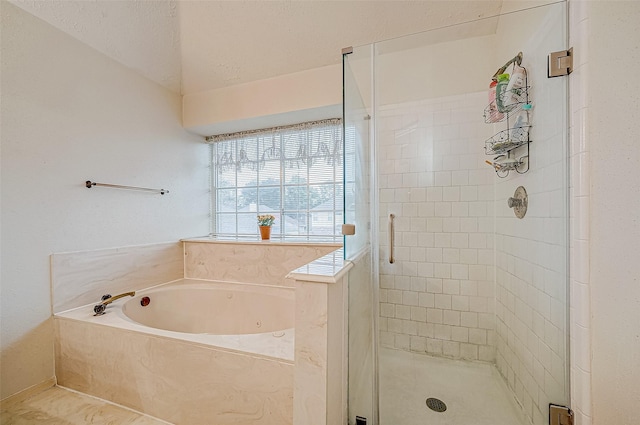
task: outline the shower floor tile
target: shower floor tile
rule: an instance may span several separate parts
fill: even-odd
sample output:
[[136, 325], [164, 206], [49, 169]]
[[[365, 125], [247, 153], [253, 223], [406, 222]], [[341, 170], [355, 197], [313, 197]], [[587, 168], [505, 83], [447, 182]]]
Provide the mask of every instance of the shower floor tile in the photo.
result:
[[[381, 347], [379, 354], [380, 388], [380, 425], [525, 425], [523, 416], [495, 368], [488, 364], [445, 359]], [[446, 404], [447, 410], [441, 413], [430, 410], [426, 404], [426, 398], [438, 398]]]

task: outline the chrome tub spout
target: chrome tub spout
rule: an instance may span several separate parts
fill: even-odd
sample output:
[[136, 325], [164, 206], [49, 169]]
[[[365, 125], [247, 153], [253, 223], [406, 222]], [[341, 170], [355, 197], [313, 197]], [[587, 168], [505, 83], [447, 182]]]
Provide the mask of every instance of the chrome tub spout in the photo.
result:
[[112, 296], [109, 294], [103, 295], [101, 299], [102, 299], [101, 303], [94, 306], [94, 310], [95, 316], [104, 314], [106, 311], [106, 306], [116, 300], [126, 296], [134, 296], [136, 292], [132, 291], [133, 292], [128, 292], [114, 296]]

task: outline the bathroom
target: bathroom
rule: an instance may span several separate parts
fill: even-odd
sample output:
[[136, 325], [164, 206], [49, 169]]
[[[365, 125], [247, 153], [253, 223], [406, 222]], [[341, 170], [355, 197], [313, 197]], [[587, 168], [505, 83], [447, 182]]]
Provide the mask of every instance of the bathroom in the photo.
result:
[[[245, 86], [213, 92], [216, 103], [203, 93], [179, 95], [179, 81], [167, 79], [174, 89], [166, 89], [119, 62], [84, 44], [8, 2], [2, 2], [2, 340], [2, 400], [51, 381], [54, 375], [54, 346], [51, 317], [50, 254], [55, 253], [96, 250], [167, 242], [205, 234], [209, 231], [208, 149], [200, 137], [183, 130], [211, 124], [196, 111], [217, 110], [223, 123], [233, 121], [232, 99], [239, 99], [262, 111], [248, 110], [247, 116], [277, 116], [284, 112], [338, 104], [341, 100], [341, 66], [336, 63], [293, 74], [283, 71], [280, 79], [252, 81], [249, 94]], [[640, 423], [634, 404], [640, 397], [637, 384], [640, 372], [638, 261], [637, 196], [637, 169], [639, 154], [631, 126], [637, 101], [637, 79], [618, 74], [638, 64], [636, 24], [640, 19], [636, 2], [568, 1], [569, 46], [574, 48], [576, 64], [569, 79], [570, 173], [571, 263], [571, 403], [578, 424]], [[136, 193], [83, 188], [84, 179], [136, 185], [166, 187], [170, 196], [141, 196]], [[269, 93], [271, 88], [296, 83], [309, 87], [302, 97], [291, 96], [287, 105], [275, 105], [249, 96]], [[454, 13], [432, 24], [433, 28], [456, 22]], [[171, 45], [171, 34], [152, 33], [161, 40], [160, 47]], [[607, 84], [617, 72], [619, 84]], [[349, 41], [338, 47], [363, 44]]]

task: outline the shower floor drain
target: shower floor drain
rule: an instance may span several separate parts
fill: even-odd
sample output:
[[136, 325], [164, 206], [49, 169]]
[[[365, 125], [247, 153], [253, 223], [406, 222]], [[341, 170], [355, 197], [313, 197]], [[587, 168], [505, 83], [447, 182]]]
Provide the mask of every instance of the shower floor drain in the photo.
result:
[[443, 412], [447, 410], [447, 407], [445, 403], [439, 399], [435, 398], [427, 398], [426, 401], [426, 405], [432, 410], [436, 412]]

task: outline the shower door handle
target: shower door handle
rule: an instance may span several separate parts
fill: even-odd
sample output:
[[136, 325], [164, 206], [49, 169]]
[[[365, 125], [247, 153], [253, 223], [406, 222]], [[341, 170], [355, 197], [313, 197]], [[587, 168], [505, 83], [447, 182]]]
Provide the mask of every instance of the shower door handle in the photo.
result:
[[394, 255], [394, 245], [395, 241], [394, 228], [394, 223], [395, 215], [393, 214], [389, 214], [389, 263], [392, 264], [395, 262]]

